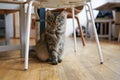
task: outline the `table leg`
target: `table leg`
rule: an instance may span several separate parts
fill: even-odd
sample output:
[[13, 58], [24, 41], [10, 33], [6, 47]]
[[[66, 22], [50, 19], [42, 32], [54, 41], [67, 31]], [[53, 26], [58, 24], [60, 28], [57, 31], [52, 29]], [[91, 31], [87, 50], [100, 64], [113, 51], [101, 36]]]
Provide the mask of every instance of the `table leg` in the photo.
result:
[[109, 36], [109, 40], [111, 40], [111, 32], [112, 24], [110, 20], [109, 25], [109, 34], [108, 32]]
[[24, 57], [25, 55], [25, 27], [26, 29], [25, 24], [25, 20], [26, 22], [25, 18], [26, 20], [25, 15], [24, 4], [21, 4], [20, 9], [20, 14], [19, 12], [20, 18], [19, 16], [20, 21], [19, 19], [20, 23], [20, 41], [21, 49], [20, 54], [21, 52], [21, 57]]
[[6, 32], [5, 37], [6, 39], [5, 44], [8, 45], [10, 44], [10, 28], [11, 22], [9, 21], [11, 17], [11, 14], [5, 14], [5, 34]]

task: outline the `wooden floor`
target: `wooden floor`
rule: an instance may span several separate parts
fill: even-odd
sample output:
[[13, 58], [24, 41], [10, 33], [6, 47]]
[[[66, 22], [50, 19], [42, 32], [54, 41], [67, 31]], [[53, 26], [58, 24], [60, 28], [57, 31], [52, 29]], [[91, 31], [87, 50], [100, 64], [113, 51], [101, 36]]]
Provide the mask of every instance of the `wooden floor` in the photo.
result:
[[[104, 64], [99, 64], [99, 60], [97, 48], [95, 41], [87, 41], [86, 45], [84, 48], [82, 45], [81, 40], [78, 39], [78, 51], [75, 55], [74, 51], [73, 47], [74, 47], [73, 43], [73, 39], [67, 38], [66, 40], [65, 49], [63, 57], [63, 62], [57, 65], [52, 65], [48, 63], [44, 63], [40, 62], [33, 56], [29, 59], [29, 69], [28, 71], [24, 71], [24, 59], [20, 58], [19, 54], [21, 53], [19, 51], [15, 51], [9, 52], [0, 53], [0, 80], [120, 80], [120, 44], [116, 43], [118, 42], [101, 41], [102, 53], [103, 51], [104, 59]], [[18, 42], [15, 40], [13, 40], [13, 42]]]

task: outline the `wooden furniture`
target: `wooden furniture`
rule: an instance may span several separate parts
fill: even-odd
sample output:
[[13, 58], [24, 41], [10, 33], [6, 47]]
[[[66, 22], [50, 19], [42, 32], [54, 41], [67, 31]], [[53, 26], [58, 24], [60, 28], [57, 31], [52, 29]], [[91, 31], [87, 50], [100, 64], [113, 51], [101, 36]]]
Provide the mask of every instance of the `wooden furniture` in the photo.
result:
[[[108, 38], [109, 40], [111, 40], [111, 34], [113, 33], [111, 31], [112, 31], [112, 22], [113, 22], [113, 19], [95, 19], [95, 22], [100, 24], [99, 27], [100, 27], [100, 34], [99, 34], [99, 37], [101, 37], [101, 38]], [[107, 30], [108, 29], [108, 31]], [[109, 32], [107, 33], [107, 32]], [[108, 25], [107, 24], [108, 24]], [[107, 28], [108, 27], [108, 28]], [[105, 29], [105, 30], [104, 29]], [[104, 31], [103, 30], [104, 30]]]
[[35, 0], [33, 1], [33, 0], [28, 3], [30, 5], [28, 5], [27, 24], [26, 23], [27, 27], [26, 36], [26, 40], [25, 55], [25, 70], [29, 69], [28, 68], [28, 64], [29, 52], [29, 45], [30, 31], [31, 16], [31, 12], [32, 6], [34, 6], [38, 8], [38, 7], [41, 8], [39, 7], [52, 8], [71, 8], [72, 10], [72, 16], [73, 20], [72, 18], [73, 22], [74, 34], [74, 40], [75, 52], [77, 48], [75, 47], [77, 47], [76, 40], [75, 28], [74, 23], [74, 16], [75, 18], [74, 11], [74, 7], [80, 6], [84, 6], [85, 5], [89, 8], [90, 12], [90, 18], [91, 16], [94, 31], [96, 40], [99, 53], [100, 62], [102, 65], [103, 61], [102, 53], [100, 45], [98, 38], [97, 31], [96, 33], [96, 28], [94, 22], [95, 24], [92, 11], [89, 5], [87, 4], [85, 4], [85, 0], [44, 0], [46, 1], [42, 0]]
[[[0, 0], [0, 14], [5, 14], [5, 23], [6, 27], [5, 25], [6, 29], [6, 33], [7, 45], [0, 46], [0, 52], [5, 51], [16, 50], [20, 50], [21, 52], [21, 56], [24, 56], [25, 50], [25, 19], [24, 6], [25, 2], [12, 1]], [[20, 45], [13, 45], [9, 44], [10, 42], [10, 33], [11, 23], [9, 21], [10, 13], [13, 13], [17, 11], [21, 12], [20, 13], [20, 36], [21, 34], [20, 41]]]
[[115, 1], [111, 0], [107, 1], [109, 2], [104, 3], [101, 5], [97, 7], [94, 8], [97, 10], [115, 10], [115, 9], [120, 7], [120, 1], [118, 0]]
[[[106, 2], [102, 4], [100, 2], [101, 5], [94, 8], [97, 10], [115, 10], [120, 9], [120, 0], [107, 0]], [[119, 42], [120, 40], [120, 33], [119, 31], [118, 40]]]

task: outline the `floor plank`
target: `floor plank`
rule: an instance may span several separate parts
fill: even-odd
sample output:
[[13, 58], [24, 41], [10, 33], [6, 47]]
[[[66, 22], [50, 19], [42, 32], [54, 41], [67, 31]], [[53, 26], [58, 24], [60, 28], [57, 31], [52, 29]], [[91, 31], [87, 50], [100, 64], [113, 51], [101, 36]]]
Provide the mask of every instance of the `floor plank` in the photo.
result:
[[[109, 41], [104, 41], [102, 40], [100, 41], [104, 58], [104, 64], [100, 64], [97, 47], [96, 43], [97, 42], [88, 40], [86, 41], [86, 45], [87, 46], [83, 47], [80, 39], [77, 39], [78, 44], [77, 45], [78, 49], [77, 53], [74, 53], [74, 43], [72, 38], [67, 38], [66, 40], [64, 53], [63, 58], [63, 62], [57, 65], [51, 65], [50, 63], [46, 63], [38, 61], [35, 56], [31, 55], [29, 61], [29, 69], [28, 71], [24, 71], [24, 59], [22, 58], [20, 58], [20, 51], [2, 52], [0, 54], [0, 80], [119, 80], [120, 76], [120, 58], [119, 60], [120, 54], [120, 43]], [[18, 40], [11, 40], [11, 44], [12, 43], [16, 42], [17, 44], [19, 43]], [[35, 44], [33, 40], [31, 40], [31, 44]]]

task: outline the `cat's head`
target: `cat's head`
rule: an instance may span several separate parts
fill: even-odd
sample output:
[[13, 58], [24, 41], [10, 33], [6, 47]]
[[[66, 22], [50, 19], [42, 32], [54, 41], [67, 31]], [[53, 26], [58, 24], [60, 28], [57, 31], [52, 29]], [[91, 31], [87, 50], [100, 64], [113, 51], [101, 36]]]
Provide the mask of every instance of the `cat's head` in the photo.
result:
[[46, 22], [47, 20], [47, 25], [48, 25], [52, 27], [57, 27], [63, 25], [65, 22], [65, 18], [66, 14], [65, 11], [57, 12], [52, 12], [51, 10], [47, 10], [46, 20], [47, 18]]

